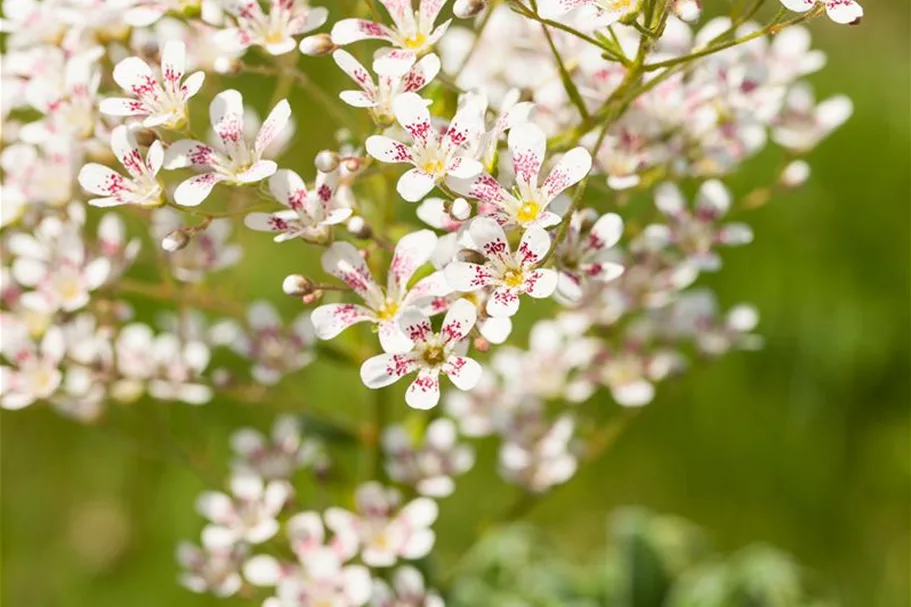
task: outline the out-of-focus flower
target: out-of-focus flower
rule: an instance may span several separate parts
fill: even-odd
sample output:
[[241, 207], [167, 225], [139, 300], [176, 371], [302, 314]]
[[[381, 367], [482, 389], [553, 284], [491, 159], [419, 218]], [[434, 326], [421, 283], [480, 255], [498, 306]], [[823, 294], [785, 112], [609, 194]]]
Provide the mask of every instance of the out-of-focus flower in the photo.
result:
[[444, 296], [451, 291], [441, 272], [437, 272], [419, 281], [409, 289], [408, 284], [415, 272], [426, 263], [433, 251], [436, 237], [430, 230], [422, 230], [403, 236], [396, 246], [388, 272], [386, 289], [377, 284], [357, 249], [349, 243], [338, 242], [329, 247], [321, 259], [324, 270], [340, 279], [365, 301], [366, 306], [347, 303], [323, 305], [314, 310], [311, 317], [317, 337], [324, 340], [331, 339], [350, 326], [360, 322], [371, 322], [377, 326], [381, 345], [386, 352], [403, 352], [411, 348], [413, 342], [401, 330], [399, 322], [403, 312], [410, 306], [419, 306], [436, 297]]
[[275, 480], [265, 483], [258, 476], [238, 475], [231, 479], [231, 496], [218, 492], [207, 492], [202, 494], [197, 501], [197, 510], [217, 528], [226, 530], [234, 536], [235, 540], [255, 544], [263, 543], [273, 537], [280, 530], [276, 518], [293, 492], [290, 485], [283, 480]]
[[546, 420], [538, 409], [532, 409], [514, 418], [508, 429], [504, 442], [500, 448], [499, 461], [500, 472], [503, 477], [532, 491], [543, 492], [570, 479], [577, 469], [578, 462], [570, 447], [575, 425], [571, 417], [563, 416], [553, 422]]
[[850, 99], [843, 95], [835, 96], [816, 104], [814, 94], [810, 85], [806, 83], [798, 83], [789, 90], [782, 112], [776, 119], [772, 133], [773, 138], [779, 145], [798, 153], [805, 153], [815, 147], [819, 142], [844, 123], [853, 113], [853, 105]]
[[256, 475], [268, 480], [281, 479], [289, 479], [294, 472], [313, 463], [322, 450], [319, 443], [304, 436], [301, 422], [295, 416], [285, 415], [277, 418], [273, 426], [270, 438], [265, 437], [262, 433], [251, 428], [243, 428], [235, 432], [231, 438], [231, 445], [237, 456], [232, 465], [236, 475]]
[[143, 126], [149, 128], [161, 126], [170, 129], [178, 129], [184, 126], [188, 119], [187, 101], [196, 94], [202, 86], [205, 76], [204, 72], [198, 70], [184, 78], [186, 69], [186, 45], [181, 41], [171, 41], [165, 44], [161, 52], [160, 77], [155, 74], [146, 62], [137, 57], [128, 57], [115, 66], [113, 76], [119, 86], [131, 94], [133, 98], [110, 98], [102, 100], [99, 106], [101, 112], [114, 116], [141, 117]]
[[[193, 233], [182, 248], [168, 252], [167, 257], [175, 278], [180, 281], [194, 283], [202, 281], [208, 273], [220, 270], [237, 264], [242, 259], [242, 250], [240, 246], [228, 242], [234, 225], [229, 218], [212, 220], [204, 231]], [[156, 210], [153, 216], [152, 232], [157, 241], [161, 242], [169, 235], [175, 232], [182, 234], [185, 227], [179, 212], [169, 208], [161, 208]]]
[[465, 300], [459, 300], [452, 305], [446, 315], [439, 333], [434, 333], [429, 318], [418, 308], [406, 308], [400, 318], [401, 328], [414, 345], [410, 352], [381, 354], [365, 361], [360, 370], [361, 379], [368, 388], [375, 389], [383, 388], [414, 372], [419, 373], [406, 392], [406, 401], [409, 406], [419, 409], [428, 409], [436, 406], [440, 397], [439, 374], [444, 374], [460, 390], [470, 390], [477, 382], [481, 374], [481, 367], [477, 362], [464, 356], [466, 346], [463, 342], [475, 324], [477, 314], [474, 305]]
[[379, 579], [374, 579], [373, 588], [370, 604], [371, 607], [444, 607], [443, 599], [435, 592], [426, 588], [423, 577], [417, 569], [409, 566], [402, 566], [395, 570], [391, 587], [386, 581]]
[[616, 257], [612, 249], [620, 239], [624, 224], [618, 214], [608, 213], [598, 217], [596, 212], [588, 209], [576, 212], [569, 218], [569, 226], [564, 239], [556, 249], [555, 259], [559, 274], [556, 292], [560, 297], [569, 302], [578, 302], [587, 291], [591, 283], [606, 283], [620, 276], [624, 270], [623, 266], [616, 261]]
[[558, 275], [554, 270], [535, 267], [549, 251], [551, 243], [550, 237], [545, 230], [539, 227], [532, 227], [525, 231], [517, 251], [512, 255], [504, 230], [493, 219], [481, 217], [473, 219], [468, 229], [475, 250], [486, 256], [486, 264], [456, 261], [445, 267], [446, 278], [455, 290], [466, 292], [473, 292], [491, 285], [495, 288], [486, 305], [486, 311], [492, 316], [512, 316], [518, 311], [520, 294], [526, 294], [534, 298], [547, 298], [556, 290]]
[[328, 17], [328, 10], [323, 7], [310, 7], [308, 0], [270, 0], [269, 11], [265, 14], [258, 0], [229, 0], [224, 3], [226, 11], [235, 19], [235, 26], [221, 31], [216, 38], [216, 42], [228, 49], [245, 49], [251, 46], [262, 46], [270, 55], [280, 55], [292, 51], [297, 45], [294, 36], [306, 33], [323, 25]]
[[412, 0], [380, 0], [390, 14], [394, 23], [393, 27], [361, 19], [344, 19], [336, 22], [332, 29], [331, 35], [334, 43], [341, 46], [366, 39], [377, 39], [386, 41], [397, 47], [413, 53], [418, 56], [426, 53], [445, 33], [452, 20], [448, 20], [436, 27], [435, 22], [446, 0], [420, 0], [418, 12], [413, 10]]
[[561, 17], [570, 11], [578, 7], [593, 6], [603, 15], [599, 21], [599, 25], [607, 26], [629, 15], [633, 15], [638, 11], [641, 0], [538, 0], [538, 11], [540, 16], [546, 19], [553, 19]]
[[165, 153], [165, 167], [169, 169], [195, 167], [204, 172], [182, 182], [174, 192], [174, 201], [181, 206], [197, 206], [206, 198], [217, 183], [224, 182], [237, 185], [253, 183], [263, 180], [276, 172], [277, 166], [274, 161], [263, 159], [263, 153], [268, 146], [285, 127], [291, 117], [290, 106], [285, 99], [277, 103], [261, 127], [252, 144], [244, 136], [244, 109], [242, 95], [237, 91], [232, 89], [218, 93], [210, 105], [210, 117], [213, 128], [221, 140], [216, 148], [194, 140], [182, 139], [169, 146]]
[[394, 489], [388, 489], [375, 482], [362, 484], [357, 490], [355, 496], [357, 509], [354, 513], [338, 508], [329, 508], [325, 514], [326, 526], [333, 530], [338, 536], [356, 538], [361, 548], [360, 557], [366, 565], [373, 567], [391, 567], [400, 559], [418, 559], [429, 553], [435, 541], [435, 533], [429, 528], [438, 516], [438, 508], [434, 501], [425, 497], [417, 498], [400, 508], [400, 493]]
[[467, 179], [477, 175], [482, 169], [481, 164], [466, 154], [467, 149], [476, 144], [483, 128], [483, 121], [479, 99], [473, 97], [464, 103], [442, 135], [433, 128], [426, 101], [415, 93], [403, 93], [393, 100], [392, 109], [398, 123], [409, 133], [413, 140], [409, 146], [387, 136], [375, 135], [368, 138], [365, 145], [368, 153], [381, 162], [392, 163], [408, 163], [414, 167], [401, 176], [396, 189], [404, 199], [410, 202], [420, 201], [438, 184], [448, 177]]
[[237, 330], [238, 338], [232, 341], [231, 345], [234, 350], [253, 361], [252, 375], [257, 382], [267, 385], [274, 385], [286, 374], [299, 370], [314, 360], [312, 349], [315, 339], [314, 332], [309, 313], [301, 313], [288, 330], [272, 304], [265, 301], [251, 303], [247, 316], [247, 331]]
[[474, 465], [474, 451], [469, 445], [457, 443], [458, 437], [455, 425], [452, 420], [441, 418], [430, 423], [424, 431], [422, 443], [416, 445], [407, 427], [402, 425], [389, 426], [383, 436], [383, 446], [386, 453], [386, 468], [390, 477], [397, 482], [415, 486], [420, 494], [437, 498], [446, 497], [454, 491], [455, 485], [452, 477], [460, 475], [468, 471]]
[[233, 595], [241, 589], [243, 581], [239, 572], [248, 551], [245, 545], [236, 543], [230, 533], [225, 533], [223, 529], [208, 526], [202, 533], [202, 546], [200, 547], [184, 541], [178, 546], [177, 560], [186, 571], [180, 575], [180, 581], [183, 586], [196, 593], [210, 592], [219, 597], [225, 597]]
[[59, 388], [63, 376], [59, 366], [65, 354], [65, 344], [64, 335], [59, 327], [49, 327], [40, 342], [36, 342], [30, 333], [29, 328], [13, 315], [5, 312], [0, 318], [0, 326], [3, 332], [3, 338], [0, 342], [0, 352], [10, 365], [0, 365], [0, 406], [6, 409], [21, 409], [40, 399], [47, 399]]

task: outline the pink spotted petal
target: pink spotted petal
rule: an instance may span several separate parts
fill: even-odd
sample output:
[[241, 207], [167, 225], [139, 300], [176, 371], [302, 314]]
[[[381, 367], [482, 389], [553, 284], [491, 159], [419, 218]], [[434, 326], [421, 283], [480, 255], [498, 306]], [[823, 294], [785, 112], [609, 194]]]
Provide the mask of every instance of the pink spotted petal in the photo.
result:
[[125, 117], [130, 116], [147, 115], [149, 111], [148, 107], [141, 101], [133, 99], [123, 98], [108, 98], [100, 101], [99, 105], [99, 109], [101, 113], [112, 116], [121, 116]]
[[399, 325], [405, 336], [413, 342], [418, 344], [426, 342], [433, 334], [432, 326], [428, 317], [419, 309], [415, 307], [409, 307], [402, 311], [399, 320]]
[[263, 123], [256, 137], [254, 144], [254, 152], [258, 155], [262, 154], [266, 149], [286, 127], [290, 120], [291, 116], [291, 112], [289, 103], [283, 99], [276, 104]]
[[513, 167], [517, 183], [537, 188], [538, 184], [538, 178], [546, 149], [546, 137], [542, 130], [532, 123], [526, 123], [510, 129], [508, 139], [508, 144], [512, 157]]
[[417, 168], [412, 168], [401, 176], [397, 184], [397, 191], [407, 202], [417, 202], [421, 200], [432, 191], [436, 184], [436, 179]]
[[116, 196], [120, 193], [129, 190], [129, 181], [122, 175], [103, 165], [95, 163], [89, 163], [82, 167], [79, 174], [78, 179], [81, 186], [90, 193], [102, 196]]
[[381, 303], [383, 299], [379, 289], [358, 250], [354, 245], [346, 242], [335, 242], [324, 253], [322, 257], [322, 266], [325, 271], [340, 279], [359, 295], [369, 302]]
[[449, 176], [458, 180], [470, 179], [476, 176], [483, 170], [483, 166], [479, 161], [467, 156], [454, 156], [446, 167], [446, 171]]
[[164, 168], [171, 170], [193, 166], [202, 167], [208, 167], [213, 163], [217, 156], [215, 151], [210, 146], [194, 140], [184, 139], [176, 142], [167, 147], [165, 151]]
[[353, 80], [355, 81], [362, 90], [368, 93], [370, 97], [375, 96], [376, 88], [371, 76], [364, 66], [357, 61], [351, 54], [346, 51], [340, 49], [333, 52], [333, 58], [338, 66]]
[[496, 179], [487, 173], [481, 173], [471, 180], [464, 182], [453, 181], [450, 185], [459, 193], [482, 202], [502, 208], [513, 199], [512, 195], [502, 187]]
[[311, 314], [311, 320], [316, 336], [322, 340], [330, 340], [352, 325], [373, 319], [371, 313], [367, 308], [356, 304], [344, 303], [342, 304], [329, 304], [317, 307]]
[[511, 261], [509, 244], [502, 228], [495, 220], [485, 217], [478, 217], [471, 221], [468, 230], [471, 238], [478, 251], [490, 259], [502, 265], [508, 265]]
[[405, 162], [410, 163], [414, 160], [411, 150], [408, 146], [396, 140], [383, 136], [375, 135], [368, 138], [365, 145], [368, 153], [373, 157], [381, 162], [394, 163], [401, 163]]
[[305, 184], [303, 180], [296, 172], [286, 169], [280, 169], [269, 179], [269, 185], [270, 191], [275, 199], [283, 205], [297, 211], [308, 211], [308, 192]]
[[387, 321], [381, 321], [378, 326], [379, 330], [378, 332], [380, 344], [384, 352], [395, 353], [408, 352], [413, 348], [414, 343], [402, 330], [397, 320], [389, 320]]
[[607, 213], [599, 218], [592, 227], [584, 246], [589, 251], [599, 251], [610, 248], [616, 245], [622, 235], [623, 229], [623, 222], [619, 215], [612, 213]]
[[242, 95], [236, 90], [230, 89], [222, 92], [215, 96], [210, 105], [210, 117], [212, 128], [220, 139], [224, 148], [232, 158], [238, 158], [244, 152], [240, 151], [247, 146], [244, 137], [244, 112]]
[[[401, 78], [409, 71], [416, 62], [417, 56], [414, 51], [395, 48], [383, 49], [375, 56], [373, 66], [374, 71], [380, 76], [390, 78]], [[409, 90], [403, 88], [402, 92]]]
[[477, 310], [474, 304], [465, 299], [460, 299], [453, 303], [445, 316], [441, 330], [441, 334], [446, 344], [459, 342], [468, 336], [477, 319]]
[[466, 262], [455, 261], [447, 265], [444, 270], [444, 274], [447, 281], [454, 290], [464, 292], [472, 292], [483, 288], [491, 284], [494, 279], [490, 270], [487, 266]]
[[436, 55], [430, 54], [418, 61], [404, 77], [401, 85], [403, 92], [415, 92], [420, 90], [436, 77], [441, 68], [441, 64], [440, 60]]
[[378, 39], [392, 41], [392, 31], [386, 26], [370, 21], [359, 19], [344, 19], [335, 23], [331, 31], [331, 39], [334, 44], [340, 46], [344, 46], [358, 41], [370, 39]]
[[400, 29], [409, 24], [409, 20], [413, 18], [412, 0], [380, 0], [392, 18], [397, 27]]
[[162, 51], [161, 60], [161, 66], [163, 82], [164, 85], [175, 91], [179, 89], [180, 82], [185, 73], [186, 63], [186, 49], [185, 44], [181, 41], [173, 40], [166, 43]]
[[519, 308], [519, 293], [517, 289], [508, 287], [499, 287], [493, 291], [487, 301], [486, 308], [487, 313], [492, 317], [509, 317], [515, 315]]
[[419, 146], [427, 146], [433, 136], [430, 114], [427, 105], [427, 101], [415, 93], [404, 93], [395, 97], [392, 104], [393, 113], [399, 123], [412, 137]]
[[566, 153], [552, 170], [542, 185], [542, 192], [547, 202], [551, 201], [563, 191], [582, 180], [591, 170], [592, 163], [591, 156], [587, 150], [581, 147], [577, 147]]
[[858, 3], [851, 0], [825, 0], [823, 1], [828, 17], [834, 22], [840, 24], [849, 24], [854, 23], [862, 18], [864, 13], [862, 7]]
[[208, 196], [215, 185], [227, 178], [219, 173], [210, 172], [197, 175], [186, 180], [179, 184], [174, 193], [174, 200], [178, 205], [185, 206], [197, 206]]
[[412, 353], [385, 353], [373, 357], [364, 362], [360, 369], [360, 376], [363, 383], [370, 389], [377, 389], [388, 386], [405, 376], [414, 372], [417, 368], [417, 361]]
[[111, 139], [112, 150], [122, 165], [126, 168], [130, 175], [136, 178], [143, 176], [148, 172], [138, 147], [136, 140], [129, 128], [124, 125], [119, 125], [112, 130]]
[[141, 59], [137, 57], [128, 57], [118, 63], [113, 70], [113, 77], [116, 83], [123, 89], [139, 99], [159, 99], [163, 91], [151, 68]]
[[422, 369], [416, 378], [411, 384], [406, 392], [406, 404], [411, 407], [416, 409], [423, 410], [431, 409], [438, 404], [440, 397], [440, 389], [438, 372]]
[[471, 390], [476, 386], [481, 377], [483, 371], [480, 364], [470, 358], [459, 356], [451, 356], [446, 362], [441, 371], [445, 374], [456, 387], [461, 390]]
[[476, 143], [484, 127], [484, 103], [483, 98], [477, 95], [470, 95], [456, 113], [443, 136], [443, 144], [448, 150], [463, 149]]
[[395, 249], [388, 273], [388, 293], [393, 294], [404, 293], [411, 278], [416, 270], [429, 260], [436, 246], [437, 236], [430, 230], [421, 230], [407, 234], [401, 238]]
[[452, 288], [449, 283], [443, 271], [437, 271], [432, 274], [418, 281], [408, 292], [402, 302], [402, 306], [413, 305], [420, 305], [422, 301], [427, 299], [444, 297], [452, 292]]
[[546, 255], [550, 248], [551, 244], [551, 239], [546, 230], [538, 227], [530, 227], [524, 233], [518, 249], [516, 253], [516, 261], [523, 267], [528, 267], [537, 263]]
[[556, 289], [558, 280], [558, 275], [554, 270], [548, 269], [538, 269], [529, 273], [526, 277], [521, 289], [532, 298], [543, 298], [550, 297]]

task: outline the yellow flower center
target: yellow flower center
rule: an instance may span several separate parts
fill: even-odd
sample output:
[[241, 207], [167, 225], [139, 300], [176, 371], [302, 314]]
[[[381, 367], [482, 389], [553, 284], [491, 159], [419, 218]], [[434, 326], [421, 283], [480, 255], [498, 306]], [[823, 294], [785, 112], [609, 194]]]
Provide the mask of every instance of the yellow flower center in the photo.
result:
[[517, 220], [521, 223], [526, 223], [535, 220], [538, 216], [540, 209], [540, 205], [534, 201], [528, 200], [521, 205], [517, 214]]
[[524, 280], [523, 273], [517, 269], [510, 269], [505, 272], [502, 279], [504, 284], [513, 288], [518, 288], [523, 284]]
[[428, 345], [421, 354], [424, 360], [428, 365], [433, 366], [439, 365], [444, 362], [445, 358], [443, 347], [439, 345]]
[[393, 320], [396, 316], [399, 309], [398, 304], [392, 301], [387, 301], [377, 312], [378, 318], [383, 321], [389, 321]]
[[419, 33], [411, 37], [404, 40], [403, 43], [404, 46], [410, 49], [415, 49], [423, 47], [426, 44], [427, 38], [424, 34]]
[[429, 175], [436, 175], [442, 172], [445, 166], [442, 160], [438, 159], [433, 159], [425, 161], [422, 165], [421, 168], [423, 172]]

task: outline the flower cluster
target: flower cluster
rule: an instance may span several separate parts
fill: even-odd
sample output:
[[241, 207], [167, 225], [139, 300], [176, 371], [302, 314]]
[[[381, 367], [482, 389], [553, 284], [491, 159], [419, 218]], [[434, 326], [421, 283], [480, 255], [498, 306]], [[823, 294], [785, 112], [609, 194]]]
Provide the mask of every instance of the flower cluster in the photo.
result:
[[[316, 424], [280, 416], [269, 437], [254, 429], [239, 430], [230, 441], [235, 454], [228, 492], [205, 492], [196, 507], [208, 521], [199, 546], [181, 545], [182, 583], [195, 592], [262, 594], [266, 607], [444, 605], [420, 562], [434, 547], [438, 500], [453, 499], [477, 459], [470, 439], [493, 436], [499, 446], [497, 469], [504, 479], [538, 495], [569, 479], [605, 441], [595, 407], [637, 408], [655, 400], [658, 384], [686, 370], [690, 361], [759, 347], [758, 312], [746, 303], [723, 309], [699, 277], [722, 270], [723, 254], [754, 239], [744, 213], [809, 179], [806, 155], [851, 115], [851, 102], [841, 95], [817, 103], [806, 78], [826, 63], [803, 24], [826, 13], [836, 23], [855, 23], [864, 12], [854, 0], [782, 0], [785, 9], [765, 25], [745, 13], [705, 20], [694, 0], [456, 0], [387, 0], [330, 7], [303, 0], [42, 0], [4, 1], [2, 208], [0, 240], [0, 407], [16, 410], [45, 403], [86, 424], [98, 420], [112, 401], [135, 407], [144, 399], [193, 404], [286, 401], [293, 382], [295, 414], [313, 413], [298, 383], [319, 381], [310, 363], [339, 363], [362, 395], [376, 390], [374, 423], [354, 429], [334, 417]], [[242, 248], [251, 243], [301, 264], [280, 286], [296, 300], [270, 301], [280, 284], [246, 301], [239, 284], [265, 259]], [[725, 182], [771, 141], [781, 150], [782, 169], [749, 192], [733, 192]], [[334, 448], [373, 451], [373, 475], [339, 488], [330, 454]], [[338, 137], [302, 167], [299, 140], [311, 145], [319, 129], [296, 124], [294, 114], [333, 121]], [[317, 61], [357, 88], [327, 92], [305, 69]], [[267, 79], [270, 103], [240, 92], [242, 77]], [[308, 99], [286, 100], [299, 87]], [[281, 310], [298, 306], [293, 321]]]

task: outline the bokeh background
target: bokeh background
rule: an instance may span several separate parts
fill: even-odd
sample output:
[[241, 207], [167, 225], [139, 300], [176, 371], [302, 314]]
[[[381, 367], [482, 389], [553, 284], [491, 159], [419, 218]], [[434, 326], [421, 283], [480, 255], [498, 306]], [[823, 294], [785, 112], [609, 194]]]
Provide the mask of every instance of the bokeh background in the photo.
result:
[[[566, 557], [583, 561], [607, 541], [607, 511], [628, 503], [683, 517], [705, 528], [719, 549], [730, 551], [754, 542], [770, 543], [795, 556], [815, 584], [846, 606], [901, 607], [909, 602], [909, 224], [909, 147], [909, 12], [907, 2], [867, 1], [863, 25], [841, 28], [822, 19], [813, 24], [815, 44], [829, 54], [829, 66], [811, 78], [820, 97], [846, 92], [856, 104], [853, 118], [809, 156], [814, 171], [808, 186], [750, 213], [756, 236], [754, 245], [726, 252], [724, 271], [708, 280], [725, 307], [745, 300], [757, 304], [766, 348], [697, 367], [683, 378], [661, 386], [659, 397], [627, 426], [613, 448], [529, 513]], [[149, 403], [113, 411], [99, 428], [84, 428], [40, 406], [0, 416], [2, 483], [2, 601], [12, 607], [142, 607], [246, 604], [194, 595], [176, 585], [175, 544], [181, 539], [196, 539], [203, 523], [192, 509], [196, 494], [227, 474], [227, 436], [242, 423], [266, 429], [278, 411], [324, 411], [357, 424], [369, 420], [371, 397], [350, 371], [324, 362], [286, 380], [273, 398], [252, 406], [219, 399], [200, 409]], [[481, 443], [479, 465], [458, 483], [461, 496], [443, 503], [438, 544], [442, 564], [454, 562], [470, 542], [478, 522], [503, 509], [518, 493], [493, 473], [494, 444]], [[265, 236], [240, 229], [239, 238], [250, 254], [239, 269], [221, 274], [217, 282], [239, 299], [271, 298], [291, 320], [299, 307], [280, 293], [281, 276], [313, 265], [296, 244], [273, 246]], [[332, 144], [333, 123], [303, 89], [294, 89], [290, 96], [298, 126], [296, 142], [280, 163], [308, 174], [313, 153]], [[300, 58], [299, 66], [332, 96], [344, 83], [329, 59]], [[769, 179], [776, 161], [763, 155], [730, 181], [739, 194]], [[272, 93], [270, 81], [249, 76], [217, 84], [237, 84], [262, 113]], [[601, 394], [588, 405], [614, 415], [620, 409]], [[342, 465], [352, 474], [363, 473], [369, 463], [348, 458]], [[303, 493], [302, 506], [318, 506], [317, 497]], [[187, 452], [204, 475], [194, 472], [183, 459]]]

